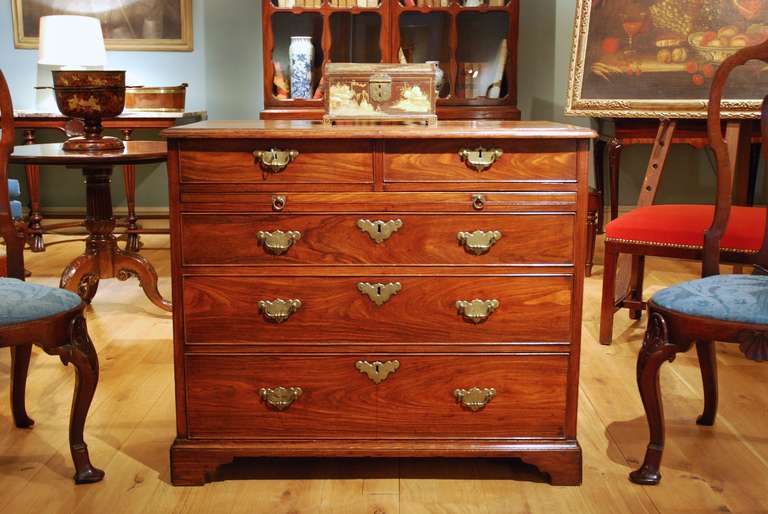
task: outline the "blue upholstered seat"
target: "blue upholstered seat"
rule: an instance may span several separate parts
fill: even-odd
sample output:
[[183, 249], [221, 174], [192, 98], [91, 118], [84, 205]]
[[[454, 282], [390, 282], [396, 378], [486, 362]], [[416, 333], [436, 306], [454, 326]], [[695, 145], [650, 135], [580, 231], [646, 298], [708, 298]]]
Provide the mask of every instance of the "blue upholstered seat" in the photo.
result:
[[21, 281], [17, 279], [0, 277], [0, 326], [27, 322], [45, 318], [74, 309], [81, 304], [81, 298], [69, 291]]
[[21, 196], [20, 185], [18, 180], [12, 179], [8, 179], [8, 186], [10, 201], [11, 215], [13, 219], [20, 219], [22, 216], [22, 205], [19, 199]]
[[675, 285], [656, 293], [652, 298], [652, 302], [665, 309], [698, 317], [737, 322], [768, 325], [768, 276], [736, 275], [716, 275]]

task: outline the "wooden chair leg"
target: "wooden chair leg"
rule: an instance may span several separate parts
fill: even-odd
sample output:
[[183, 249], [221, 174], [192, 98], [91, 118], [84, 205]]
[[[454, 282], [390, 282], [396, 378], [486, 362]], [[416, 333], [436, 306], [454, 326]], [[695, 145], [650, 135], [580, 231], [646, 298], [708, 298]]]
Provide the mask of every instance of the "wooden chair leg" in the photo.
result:
[[659, 469], [664, 449], [665, 437], [663, 407], [660, 394], [659, 373], [661, 365], [665, 362], [674, 360], [677, 353], [687, 351], [690, 347], [690, 343], [685, 346], [674, 344], [670, 341], [665, 320], [659, 313], [653, 313], [649, 318], [648, 326], [642, 348], [638, 356], [637, 367], [637, 382], [645, 411], [650, 433], [650, 439], [643, 463], [640, 468], [630, 473], [629, 477], [632, 482], [643, 485], [654, 485], [659, 483], [661, 476]]
[[72, 363], [76, 372], [76, 382], [70, 418], [69, 439], [71, 453], [76, 471], [74, 479], [77, 484], [98, 482], [103, 479], [105, 473], [91, 464], [87, 447], [84, 441], [83, 435], [86, 418], [93, 398], [98, 381], [99, 366], [97, 354], [88, 334], [84, 316], [79, 316], [72, 321], [70, 329], [70, 343], [49, 350], [58, 354], [64, 364]]
[[718, 388], [716, 351], [714, 342], [710, 341], [697, 341], [696, 344], [698, 358], [701, 371], [704, 394], [705, 405], [703, 414], [697, 418], [697, 424], [704, 426], [712, 426], [716, 418], [718, 403]]
[[32, 346], [30, 345], [11, 346], [12, 373], [11, 378], [11, 396], [12, 412], [15, 424], [18, 428], [28, 428], [35, 423], [27, 414], [25, 406], [25, 398], [26, 384]]
[[[645, 259], [645, 255], [633, 255], [632, 260], [632, 269], [630, 291], [629, 299], [633, 301], [642, 303], [643, 297]], [[629, 311], [630, 319], [637, 320], [641, 319], [643, 310], [642, 308], [634, 308]]]
[[610, 345], [612, 340], [613, 320], [615, 312], [615, 305], [614, 294], [619, 253], [614, 249], [610, 243], [606, 243], [604, 254], [603, 282], [600, 318], [600, 327], [599, 342], [604, 345]]

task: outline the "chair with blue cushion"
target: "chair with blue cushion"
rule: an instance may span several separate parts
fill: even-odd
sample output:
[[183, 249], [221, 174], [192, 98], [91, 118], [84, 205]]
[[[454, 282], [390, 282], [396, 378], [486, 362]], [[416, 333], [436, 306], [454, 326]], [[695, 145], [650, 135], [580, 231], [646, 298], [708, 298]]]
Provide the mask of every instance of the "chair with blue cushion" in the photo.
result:
[[[92, 466], [83, 436], [85, 422], [98, 380], [99, 365], [94, 347], [89, 337], [83, 312], [85, 305], [77, 295], [65, 290], [24, 282], [23, 250], [25, 241], [24, 234], [15, 222], [8, 188], [0, 187], [0, 235], [6, 247], [8, 277], [0, 277], [0, 347], [10, 347], [12, 356], [11, 387], [11, 399], [12, 413], [16, 426], [22, 428], [30, 427], [34, 422], [27, 414], [25, 406], [25, 387], [33, 343], [48, 354], [59, 356], [64, 364], [73, 364], [76, 374], [75, 392], [70, 416], [69, 437], [71, 453], [76, 468], [75, 483], [87, 483], [100, 481], [105, 473]], [[2, 72], [0, 73], [0, 184], [6, 184], [8, 158], [14, 147], [13, 110], [9, 90]]]
[[[755, 257], [756, 273], [752, 275], [719, 275], [719, 267], [724, 238], [729, 221], [733, 222], [731, 203], [732, 179], [729, 151], [721, 130], [720, 104], [726, 80], [733, 69], [753, 59], [768, 62], [768, 41], [759, 45], [744, 49], [724, 61], [714, 79], [710, 94], [708, 120], [709, 141], [717, 160], [717, 199], [711, 225], [704, 235], [703, 278], [674, 286], [656, 293], [649, 302], [649, 319], [644, 341], [637, 361], [637, 380], [650, 431], [650, 440], [642, 466], [629, 475], [633, 482], [645, 485], [657, 484], [661, 477], [659, 470], [664, 447], [664, 423], [659, 381], [659, 369], [664, 362], [673, 361], [677, 354], [688, 351], [695, 343], [701, 367], [705, 399], [704, 411], [697, 421], [698, 425], [711, 426], [715, 421], [718, 401], [715, 341], [737, 344], [748, 359], [768, 362], [768, 277], [763, 273], [768, 267], [768, 209], [764, 209], [762, 221], [745, 227], [760, 243]], [[768, 141], [768, 95], [762, 105], [762, 141]], [[768, 146], [763, 145], [764, 156], [768, 160]]]

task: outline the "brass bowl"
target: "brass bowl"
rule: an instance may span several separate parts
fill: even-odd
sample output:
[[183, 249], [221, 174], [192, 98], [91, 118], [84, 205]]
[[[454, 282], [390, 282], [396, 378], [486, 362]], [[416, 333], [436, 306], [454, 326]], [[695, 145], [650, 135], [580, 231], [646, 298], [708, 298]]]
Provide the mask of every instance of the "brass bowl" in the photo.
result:
[[121, 114], [125, 106], [125, 71], [79, 70], [53, 70], [54, 92], [58, 108], [64, 116], [83, 119], [85, 135], [71, 138], [65, 142], [63, 148], [67, 151], [99, 151], [124, 149], [124, 145], [118, 138], [102, 136], [102, 119], [115, 117]]

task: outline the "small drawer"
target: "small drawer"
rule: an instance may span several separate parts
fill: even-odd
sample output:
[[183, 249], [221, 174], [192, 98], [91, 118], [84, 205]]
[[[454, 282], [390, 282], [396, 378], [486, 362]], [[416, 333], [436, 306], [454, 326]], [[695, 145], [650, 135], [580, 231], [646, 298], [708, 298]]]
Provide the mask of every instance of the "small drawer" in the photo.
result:
[[307, 276], [184, 276], [183, 313], [187, 344], [250, 344], [273, 345], [355, 342], [389, 344], [541, 342], [570, 342], [572, 276], [507, 276], [378, 276], [374, 275], [325, 277]]
[[465, 141], [420, 141], [387, 143], [384, 161], [384, 183], [438, 183], [450, 189], [464, 183], [491, 184], [495, 182], [530, 182], [537, 183], [560, 182], [575, 182], [577, 178], [577, 144], [572, 141], [550, 141], [469, 140]]
[[[235, 141], [223, 140], [212, 146], [207, 142], [193, 141], [182, 141], [179, 157], [180, 179], [182, 183], [261, 184], [369, 184], [373, 183], [373, 156], [371, 142], [345, 141], [344, 145], [332, 144], [326, 141], [239, 140]], [[262, 152], [259, 157], [254, 152]]]
[[467, 214], [429, 214], [367, 213], [363, 215], [267, 214], [188, 214], [181, 216], [182, 253], [184, 265], [294, 265], [329, 264], [366, 265], [373, 264], [432, 265], [569, 264], [573, 262], [573, 233], [574, 217], [573, 213]]
[[186, 399], [189, 434], [192, 438], [243, 439], [346, 439], [387, 438], [391, 439], [434, 438], [465, 438], [478, 440], [492, 438], [563, 438], [566, 412], [568, 355], [440, 355], [376, 354], [264, 356], [244, 354], [190, 354], [185, 357]]

